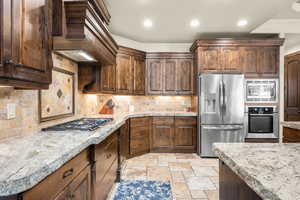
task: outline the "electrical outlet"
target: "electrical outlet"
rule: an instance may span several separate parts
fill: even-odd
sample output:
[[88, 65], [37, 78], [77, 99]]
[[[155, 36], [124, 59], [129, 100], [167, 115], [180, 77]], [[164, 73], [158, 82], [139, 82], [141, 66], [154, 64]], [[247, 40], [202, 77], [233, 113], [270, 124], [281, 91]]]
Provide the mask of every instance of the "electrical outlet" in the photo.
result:
[[7, 104], [7, 119], [12, 119], [16, 118], [16, 104]]

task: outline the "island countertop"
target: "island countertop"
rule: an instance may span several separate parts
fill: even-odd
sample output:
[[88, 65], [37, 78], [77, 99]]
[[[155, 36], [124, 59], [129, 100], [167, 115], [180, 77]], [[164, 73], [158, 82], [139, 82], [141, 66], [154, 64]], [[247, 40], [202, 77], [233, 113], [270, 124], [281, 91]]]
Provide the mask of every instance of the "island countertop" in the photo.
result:
[[300, 199], [300, 144], [268, 144], [264, 143], [256, 144], [234, 143], [229, 144], [217, 143], [214, 146], [214, 151], [219, 158], [221, 160], [234, 172], [251, 188], [264, 200], [296, 200]]
[[[106, 138], [123, 125], [127, 119], [134, 117], [167, 116], [197, 116], [197, 113], [189, 112], [135, 112], [133, 113], [127, 113], [119, 114], [116, 116], [108, 116], [110, 117], [114, 117], [114, 121], [92, 132], [86, 131], [57, 131], [41, 132], [26, 134], [22, 137], [0, 141], [0, 197], [5, 196], [14, 195], [25, 191], [33, 187], [49, 175], [54, 172], [67, 162], [91, 145], [101, 143]], [[105, 117], [102, 115], [94, 115], [89, 117]]]

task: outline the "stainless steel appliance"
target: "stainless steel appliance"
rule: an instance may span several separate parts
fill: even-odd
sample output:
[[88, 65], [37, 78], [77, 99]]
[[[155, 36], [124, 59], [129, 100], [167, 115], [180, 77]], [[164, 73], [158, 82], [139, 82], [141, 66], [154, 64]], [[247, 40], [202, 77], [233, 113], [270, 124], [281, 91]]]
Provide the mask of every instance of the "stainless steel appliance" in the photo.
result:
[[81, 119], [80, 119], [64, 123], [53, 126], [46, 128], [42, 129], [42, 131], [60, 131], [73, 130], [88, 131], [92, 131], [100, 127], [105, 125], [114, 120], [111, 118], [83, 118]]
[[246, 89], [246, 93], [245, 95], [246, 99], [246, 103], [277, 103], [278, 93], [278, 79], [249, 79], [245, 81]]
[[238, 74], [203, 74], [199, 76], [199, 87], [200, 91], [198, 92], [199, 96], [199, 118], [198, 116], [200, 126], [199, 131], [200, 147], [199, 152], [202, 157], [215, 157], [212, 148], [213, 143], [218, 142], [243, 142], [244, 140], [244, 75]]
[[246, 118], [245, 122], [246, 130], [246, 138], [278, 138], [279, 136], [279, 114], [276, 106], [270, 106], [266, 107], [260, 106], [261, 107], [255, 106], [256, 107], [249, 106], [247, 107], [246, 108]]

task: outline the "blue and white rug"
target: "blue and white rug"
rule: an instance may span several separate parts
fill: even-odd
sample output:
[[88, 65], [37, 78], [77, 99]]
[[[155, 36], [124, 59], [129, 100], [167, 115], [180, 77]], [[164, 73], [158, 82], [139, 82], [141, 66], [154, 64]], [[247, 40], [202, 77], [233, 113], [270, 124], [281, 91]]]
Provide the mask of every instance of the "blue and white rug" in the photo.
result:
[[114, 197], [113, 200], [172, 200], [172, 197], [171, 186], [170, 182], [150, 181], [137, 180], [129, 181], [124, 180], [119, 183]]

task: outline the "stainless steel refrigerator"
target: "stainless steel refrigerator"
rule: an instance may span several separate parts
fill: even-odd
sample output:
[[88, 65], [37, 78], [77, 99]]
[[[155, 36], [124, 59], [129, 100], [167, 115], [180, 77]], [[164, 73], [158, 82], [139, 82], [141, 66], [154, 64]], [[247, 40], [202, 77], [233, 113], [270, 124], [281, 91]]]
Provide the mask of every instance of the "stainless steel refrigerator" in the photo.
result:
[[201, 74], [199, 77], [199, 87], [200, 91], [198, 92], [199, 96], [199, 117], [198, 117], [200, 128], [198, 128], [199, 140], [200, 138], [199, 152], [202, 157], [215, 157], [212, 148], [213, 143], [218, 142], [226, 143], [229, 142], [243, 142], [244, 140], [244, 89], [244, 75], [240, 74]]

